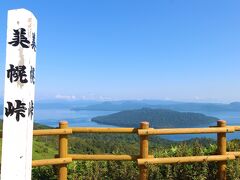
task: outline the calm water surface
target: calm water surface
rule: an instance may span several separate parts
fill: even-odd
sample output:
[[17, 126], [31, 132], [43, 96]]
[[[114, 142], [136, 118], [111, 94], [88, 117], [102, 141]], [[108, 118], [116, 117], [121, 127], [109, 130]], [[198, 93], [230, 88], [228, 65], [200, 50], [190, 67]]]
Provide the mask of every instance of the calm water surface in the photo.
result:
[[[57, 127], [60, 120], [66, 120], [69, 122], [69, 126], [82, 127], [114, 127], [116, 126], [105, 125], [101, 124], [91, 121], [91, 118], [98, 116], [106, 115], [111, 114], [117, 112], [115, 111], [84, 111], [86, 110], [80, 111], [73, 111], [66, 109], [36, 109], [35, 114], [35, 122], [36, 122], [50, 126], [55, 127]], [[205, 112], [204, 114], [226, 120], [228, 123], [228, 125], [240, 125], [240, 112], [231, 112], [211, 113]], [[167, 139], [181, 141], [181, 140], [185, 140], [197, 137], [205, 137], [212, 138], [216, 139], [216, 134], [198, 134], [194, 135], [168, 135], [160, 136]], [[236, 132], [238, 133], [229, 133], [227, 136], [228, 139], [231, 139], [240, 138], [240, 132]], [[208, 124], [211, 125], [217, 125], [215, 124]], [[203, 127], [207, 127], [206, 124], [205, 126], [201, 126]]]
[[[240, 126], [240, 112], [211, 112], [213, 113], [205, 112], [200, 112], [202, 113], [209, 116], [213, 116], [218, 118], [221, 119], [226, 120], [228, 125], [236, 125]], [[217, 137], [217, 135], [215, 134], [188, 134], [184, 135], [167, 135], [161, 136], [161, 137], [172, 140], [180, 141], [189, 139], [194, 138], [202, 138], [204, 137], [216, 139]], [[227, 138], [228, 140], [235, 139], [240, 139], [240, 132], [237, 132], [233, 133], [229, 133], [227, 134]], [[211, 123], [213, 124], [209, 124], [209, 126], [216, 125], [216, 123]], [[201, 127], [208, 127], [206, 126], [198, 126]]]
[[64, 120], [68, 121], [69, 125], [69, 126], [82, 127], [114, 127], [114, 126], [99, 124], [95, 122], [91, 121], [92, 118], [98, 116], [106, 115], [111, 114], [116, 112], [114, 111], [84, 111], [86, 110], [80, 111], [73, 111], [66, 109], [36, 109], [35, 112], [35, 122], [42, 124], [49, 125], [47, 126], [57, 127], [59, 122], [60, 121]]

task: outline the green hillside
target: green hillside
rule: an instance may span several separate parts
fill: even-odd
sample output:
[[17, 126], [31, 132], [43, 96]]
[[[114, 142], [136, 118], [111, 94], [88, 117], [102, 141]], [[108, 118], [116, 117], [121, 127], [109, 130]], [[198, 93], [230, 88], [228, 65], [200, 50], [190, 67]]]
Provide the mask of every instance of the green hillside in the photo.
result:
[[[98, 154], [102, 154], [106, 153], [113, 154], [139, 154], [139, 137], [135, 135], [97, 134], [80, 134], [69, 136], [69, 153]], [[136, 162], [126, 161], [75, 161], [68, 165], [68, 179], [71, 180], [85, 179], [90, 180], [94, 179], [105, 180], [124, 180], [126, 179], [133, 180], [137, 179], [139, 171]], [[162, 139], [155, 136], [150, 138], [149, 153], [157, 157], [191, 156], [194, 155], [206, 155], [215, 154], [217, 149], [215, 141], [210, 139], [194, 139], [182, 142], [175, 142]], [[192, 179], [196, 180], [209, 179], [216, 179], [217, 166], [215, 162], [210, 163], [197, 163], [187, 164], [148, 166], [150, 180], [163, 179], [179, 180]], [[38, 159], [53, 158], [58, 151], [58, 136], [42, 136], [40, 137], [34, 137], [33, 148], [33, 159]], [[32, 180], [57, 180], [57, 167], [51, 166], [43, 166], [34, 168], [32, 169]], [[240, 177], [239, 167], [240, 165], [238, 160], [234, 161], [229, 161], [228, 164], [227, 179], [239, 179]], [[240, 144], [239, 140], [228, 141], [228, 151], [236, 151], [240, 149]], [[34, 128], [51, 128], [49, 127], [38, 124]]]
[[[126, 161], [75, 161], [68, 165], [68, 179], [71, 180], [84, 179], [90, 180], [94, 179], [99, 180], [138, 180], [139, 170], [136, 162]], [[188, 179], [191, 180], [216, 179], [217, 169], [217, 162], [212, 162], [210, 163], [204, 162], [202, 163], [181, 164], [169, 165], [148, 165], [149, 173], [149, 180], [157, 180], [155, 179], [164, 180], [184, 180]], [[174, 143], [169, 146], [161, 146], [160, 144], [150, 148], [150, 154], [154, 155], [154, 157], [167, 157], [207, 155], [216, 154], [217, 148], [216, 143], [211, 140], [206, 140], [206, 143], [202, 143], [198, 138], [189, 142]], [[113, 154], [126, 154], [126, 152], [137, 152], [139, 145], [136, 141], [130, 141], [121, 137], [122, 139], [120, 144], [113, 142], [119, 138], [112, 137], [111, 142], [108, 140], [102, 145], [98, 145], [102, 143], [100, 139], [105, 137], [101, 136], [99, 141], [93, 137], [86, 139], [86, 142], [79, 143], [74, 149], [71, 143], [71, 152], [79, 152], [82, 146], [86, 146], [82, 153], [93, 153], [110, 152]], [[56, 168], [50, 166], [33, 169], [33, 180], [57, 179]], [[236, 180], [240, 178], [240, 172], [239, 168], [240, 164], [238, 160], [233, 161], [228, 161], [227, 179]], [[239, 140], [237, 140], [228, 142], [228, 151], [234, 151], [239, 150], [240, 146]], [[120, 147], [115, 149], [116, 150], [111, 149], [115, 146]], [[96, 149], [92, 151], [89, 150], [95, 147]], [[86, 147], [87, 141], [90, 144]], [[109, 146], [111, 150], [107, 150]], [[123, 145], [127, 148], [122, 148]], [[73, 144], [77, 144], [73, 142]]]
[[[58, 153], [56, 144], [52, 143], [57, 140], [56, 138], [52, 137], [34, 137], [33, 144], [33, 160], [41, 159], [45, 159], [52, 158]], [[47, 129], [51, 128], [51, 127], [44, 125], [36, 123], [34, 123], [34, 129]], [[2, 130], [2, 120], [0, 120], [0, 130]], [[0, 147], [3, 147], [2, 146], [2, 139], [0, 139]], [[50, 143], [49, 144], [49, 139], [52, 139], [52, 142]], [[2, 153], [1, 154], [2, 149], [0, 148], [0, 157]]]

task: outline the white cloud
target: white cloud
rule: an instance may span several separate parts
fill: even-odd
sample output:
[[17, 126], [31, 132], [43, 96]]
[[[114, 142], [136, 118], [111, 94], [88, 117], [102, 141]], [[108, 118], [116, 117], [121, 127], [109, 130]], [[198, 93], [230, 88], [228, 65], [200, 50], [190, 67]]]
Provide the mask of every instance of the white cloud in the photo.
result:
[[200, 96], [196, 96], [195, 95], [194, 100], [201, 100], [203, 98], [198, 97]]
[[113, 99], [106, 96], [101, 95], [93, 93], [87, 93], [79, 97], [78, 98], [82, 100], [98, 100], [103, 101], [107, 100], [111, 100]]
[[56, 99], [69, 100], [75, 100], [76, 98], [76, 96], [72, 95], [61, 95], [59, 94], [55, 96]]

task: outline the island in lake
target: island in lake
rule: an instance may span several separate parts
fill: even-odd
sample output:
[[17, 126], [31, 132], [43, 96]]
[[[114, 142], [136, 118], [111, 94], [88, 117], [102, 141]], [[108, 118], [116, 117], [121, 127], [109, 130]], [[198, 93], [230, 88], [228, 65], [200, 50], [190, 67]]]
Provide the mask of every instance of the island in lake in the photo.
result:
[[92, 117], [92, 121], [99, 123], [123, 127], [138, 127], [140, 122], [144, 121], [148, 121], [149, 122], [151, 127], [158, 128], [171, 128], [176, 127], [174, 128], [187, 127], [195, 127], [204, 125], [208, 125], [217, 121], [218, 119], [219, 118], [204, 115], [204, 114], [199, 113], [185, 112], [179, 112], [171, 110], [161, 109], [141, 108], [143, 109], [132, 110], [128, 110], [104, 116], [100, 116], [93, 118]]

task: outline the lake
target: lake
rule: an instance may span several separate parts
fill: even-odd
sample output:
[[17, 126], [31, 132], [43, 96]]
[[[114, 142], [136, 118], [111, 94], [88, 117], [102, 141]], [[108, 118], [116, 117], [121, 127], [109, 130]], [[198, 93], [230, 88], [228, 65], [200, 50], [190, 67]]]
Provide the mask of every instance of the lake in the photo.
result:
[[[85, 110], [79, 111], [72, 111], [68, 109], [36, 109], [35, 112], [35, 122], [36, 122], [50, 126], [55, 127], [57, 127], [60, 120], [65, 120], [69, 122], [69, 126], [82, 127], [117, 127], [115, 126], [101, 124], [91, 121], [91, 118], [98, 116], [111, 114], [117, 112], [115, 111], [89, 111]], [[227, 120], [229, 126], [230, 125], [240, 125], [239, 116], [240, 118], [240, 112], [229, 112], [213, 113], [205, 112], [204, 114], [211, 116], [217, 117], [221, 119]], [[188, 135], [165, 135], [160, 137], [162, 137], [170, 140], [174, 140], [178, 141], [185, 140], [197, 137], [205, 137], [212, 138], [216, 139], [216, 134], [202, 134], [190, 135], [186, 134]], [[240, 132], [236, 132], [238, 133], [230, 133], [226, 136], [229, 140], [231, 139], [240, 138]], [[208, 124], [211, 125], [217, 125], [215, 124]], [[206, 126], [201, 126], [204, 127], [208, 127]]]
[[[216, 117], [227, 121], [227, 125], [236, 125], [240, 126], [240, 112], [203, 112], [199, 112], [206, 115]], [[171, 140], [180, 141], [189, 139], [194, 138], [202, 138], [204, 137], [216, 139], [217, 138], [217, 134], [186, 134], [182, 135], [165, 135], [160, 137], [165, 138]], [[227, 139], [229, 140], [238, 138], [239, 140], [240, 138], [240, 132], [236, 132], [234, 133], [228, 133], [227, 135]], [[213, 124], [209, 124], [209, 126], [214, 126], [217, 124], [215, 123]], [[206, 126], [198, 126], [201, 127], [208, 127]]]
[[116, 127], [114, 126], [101, 124], [91, 121], [91, 118], [98, 116], [111, 114], [117, 112], [115, 111], [85, 111], [87, 110], [79, 111], [72, 111], [68, 109], [36, 109], [35, 112], [35, 122], [53, 127], [58, 127], [59, 122], [65, 120], [63, 121], [68, 121], [69, 125], [69, 126], [80, 127]]

